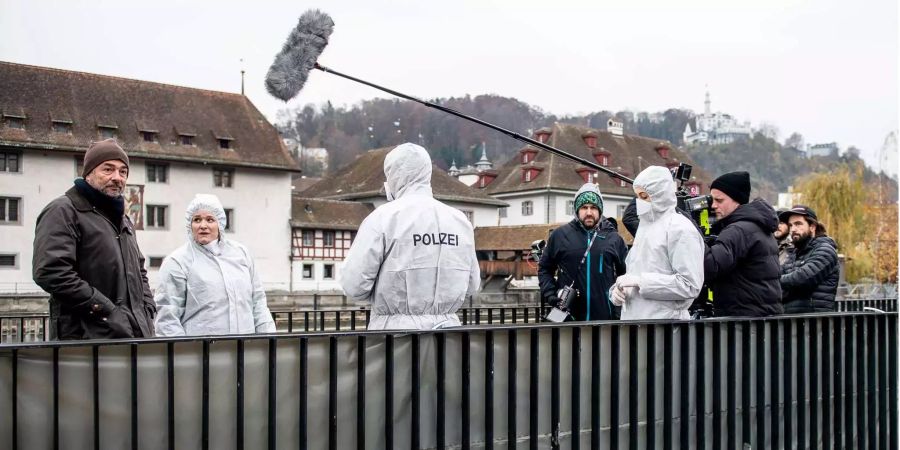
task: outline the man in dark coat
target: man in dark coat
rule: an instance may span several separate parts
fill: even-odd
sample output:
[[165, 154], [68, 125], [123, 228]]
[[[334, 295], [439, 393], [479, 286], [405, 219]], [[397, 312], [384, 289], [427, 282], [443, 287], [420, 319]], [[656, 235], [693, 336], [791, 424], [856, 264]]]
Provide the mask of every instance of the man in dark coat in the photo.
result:
[[128, 175], [129, 161], [127, 155], [113, 138], [91, 144], [84, 157], [83, 178], [78, 178], [67, 192], [47, 205], [37, 218], [34, 246], [33, 277], [36, 283], [50, 294], [50, 339], [94, 339], [152, 337], [154, 333], [155, 306], [148, 284], [143, 256], [138, 247], [132, 223], [124, 213], [123, 193]]
[[781, 221], [790, 224], [790, 234], [796, 250], [783, 266], [780, 281], [783, 292], [783, 300], [785, 313], [835, 312], [835, 298], [839, 280], [839, 268], [836, 244], [826, 233], [825, 226], [819, 221], [815, 212], [806, 206], [798, 205], [780, 214]]
[[794, 248], [790, 233], [790, 227], [785, 220], [787, 219], [781, 214], [786, 210], [778, 209], [779, 221], [777, 228], [773, 235], [778, 245], [778, 256], [779, 264], [783, 266], [792, 255], [794, 252]]
[[609, 301], [608, 293], [616, 278], [626, 273], [625, 260], [627, 248], [613, 221], [602, 216], [603, 206], [602, 197], [596, 185], [587, 182], [577, 193], [575, 199], [575, 218], [552, 232], [540, 260], [538, 274], [542, 297], [549, 306], [558, 306], [557, 291], [564, 286], [572, 285], [579, 293], [569, 304], [569, 312], [574, 320], [609, 320], [619, 318], [619, 309]]
[[772, 233], [777, 229], [778, 219], [774, 209], [762, 199], [749, 200], [750, 192], [750, 180], [747, 172], [734, 172], [719, 176], [711, 185], [712, 206], [718, 220], [711, 231], [718, 237], [706, 249], [704, 260], [705, 279], [713, 292], [713, 312], [715, 316], [767, 316], [782, 313], [780, 279], [781, 270], [778, 260], [778, 247]]

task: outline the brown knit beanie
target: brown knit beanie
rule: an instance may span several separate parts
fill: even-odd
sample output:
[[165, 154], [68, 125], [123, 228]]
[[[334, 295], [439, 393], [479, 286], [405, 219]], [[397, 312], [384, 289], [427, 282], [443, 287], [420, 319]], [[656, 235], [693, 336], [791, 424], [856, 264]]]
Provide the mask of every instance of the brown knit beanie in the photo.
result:
[[86, 177], [94, 168], [106, 161], [113, 160], [119, 160], [125, 163], [126, 166], [129, 166], [129, 160], [127, 155], [123, 149], [119, 146], [114, 138], [109, 138], [101, 141], [92, 142], [84, 156], [82, 177]]

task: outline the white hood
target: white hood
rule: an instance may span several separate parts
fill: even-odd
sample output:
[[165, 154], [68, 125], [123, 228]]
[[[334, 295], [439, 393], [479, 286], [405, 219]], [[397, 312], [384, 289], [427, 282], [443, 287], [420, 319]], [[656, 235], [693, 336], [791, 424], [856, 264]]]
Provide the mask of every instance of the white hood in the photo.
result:
[[432, 172], [432, 163], [429, 155], [423, 147], [410, 143], [404, 143], [391, 150], [384, 159], [384, 171], [388, 198], [398, 199], [409, 192], [432, 194], [430, 184]]
[[666, 212], [674, 210], [677, 204], [676, 195], [676, 187], [670, 170], [660, 166], [650, 166], [641, 172], [635, 179], [633, 184], [635, 188], [642, 188], [650, 196], [651, 210], [649, 213], [641, 215], [641, 222], [648, 220], [652, 222], [663, 216]]

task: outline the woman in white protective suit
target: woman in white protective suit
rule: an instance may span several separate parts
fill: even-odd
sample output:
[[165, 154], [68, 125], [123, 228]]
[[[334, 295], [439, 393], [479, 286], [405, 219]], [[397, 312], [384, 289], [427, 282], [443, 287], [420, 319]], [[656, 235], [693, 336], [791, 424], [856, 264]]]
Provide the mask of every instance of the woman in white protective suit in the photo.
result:
[[432, 163], [425, 148], [406, 142], [389, 152], [384, 160], [385, 188], [388, 202], [375, 209], [362, 223], [346, 258], [341, 275], [341, 287], [350, 299], [372, 303], [369, 330], [396, 329], [432, 329], [461, 325], [455, 312], [478, 291], [480, 284], [480, 272], [475, 253], [473, 227], [462, 212], [433, 199], [431, 185]]
[[159, 272], [159, 283], [155, 295], [158, 311], [155, 333], [161, 336], [242, 334], [276, 332], [275, 324], [267, 305], [266, 296], [252, 259], [247, 249], [236, 241], [225, 239], [221, 232], [226, 226], [225, 210], [215, 195], [199, 194], [188, 205], [185, 218], [188, 241], [165, 258]]
[[676, 187], [670, 170], [659, 166], [650, 166], [635, 178], [633, 186], [637, 198], [636, 207], [640, 222], [632, 247], [626, 258], [627, 273], [619, 277], [611, 290], [610, 297], [613, 303], [622, 306], [621, 320], [645, 319], [690, 319], [688, 309], [701, 290], [704, 274], [703, 264], [704, 244], [702, 236], [690, 220], [676, 212]]

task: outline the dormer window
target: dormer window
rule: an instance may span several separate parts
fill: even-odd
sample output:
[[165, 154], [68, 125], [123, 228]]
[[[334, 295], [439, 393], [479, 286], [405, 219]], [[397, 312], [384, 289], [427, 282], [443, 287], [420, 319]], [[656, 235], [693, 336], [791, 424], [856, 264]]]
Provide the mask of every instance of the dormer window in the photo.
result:
[[25, 117], [9, 116], [4, 116], [4, 121], [7, 127], [13, 129], [25, 129]]
[[194, 144], [194, 140], [195, 136], [194, 135], [186, 134], [179, 134], [179, 141], [180, 145], [189, 146], [193, 146]]
[[158, 142], [158, 133], [153, 131], [141, 131], [140, 133], [144, 142], [150, 143], [154, 143]]
[[592, 149], [596, 148], [598, 136], [593, 132], [587, 132], [582, 135], [582, 139], [587, 146]]
[[522, 181], [527, 183], [532, 181], [536, 179], [539, 173], [543, 169], [531, 166], [526, 168], [523, 168], [522, 173]]
[[581, 178], [585, 183], [593, 183], [596, 176], [597, 172], [591, 168], [587, 167], [581, 167], [575, 170]]
[[547, 143], [552, 132], [551, 128], [541, 128], [535, 132], [536, 140], [541, 143]]
[[611, 164], [611, 155], [608, 151], [601, 147], [600, 149], [593, 152], [594, 159], [602, 166], [607, 167]]
[[70, 121], [56, 120], [52, 120], [51, 124], [51, 128], [54, 133], [67, 134], [72, 134], [72, 122]]
[[117, 127], [113, 125], [98, 125], [98, 129], [99, 135], [101, 139], [106, 139], [115, 138], [117, 131]]
[[219, 130], [212, 130], [212, 134], [218, 144], [219, 149], [234, 149], [233, 145], [234, 138], [229, 133]]

